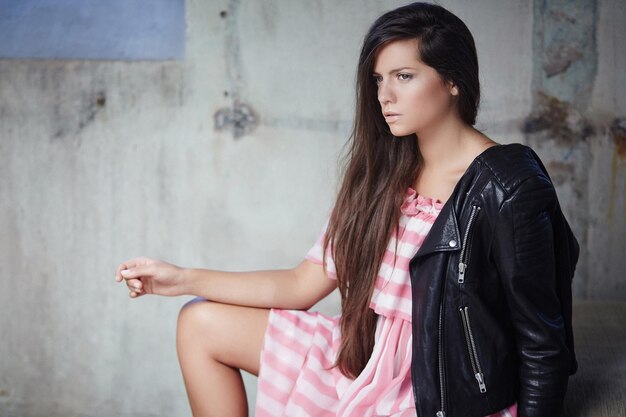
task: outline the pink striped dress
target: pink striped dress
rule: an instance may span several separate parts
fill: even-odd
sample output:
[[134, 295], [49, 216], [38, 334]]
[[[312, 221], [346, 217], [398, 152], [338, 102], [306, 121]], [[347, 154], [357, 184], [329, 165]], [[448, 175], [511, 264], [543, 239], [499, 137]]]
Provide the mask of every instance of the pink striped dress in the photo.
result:
[[[419, 248], [444, 204], [439, 200], [419, 194], [409, 186], [402, 205], [399, 223], [399, 236], [392, 236], [380, 268], [370, 306], [378, 315], [374, 351], [364, 370], [356, 379], [347, 378], [337, 368], [329, 369], [334, 362], [340, 343], [339, 315], [331, 316], [315, 311], [271, 309], [260, 358], [255, 417], [299, 416], [326, 417], [367, 417], [372, 416], [415, 417], [416, 413], [412, 391], [411, 371], [412, 333], [411, 287], [408, 266], [410, 260]], [[322, 241], [328, 222], [327, 218], [319, 237], [304, 258], [322, 264]], [[509, 407], [487, 417], [517, 417], [517, 401]], [[336, 271], [329, 249], [326, 254], [329, 279], [336, 279]]]

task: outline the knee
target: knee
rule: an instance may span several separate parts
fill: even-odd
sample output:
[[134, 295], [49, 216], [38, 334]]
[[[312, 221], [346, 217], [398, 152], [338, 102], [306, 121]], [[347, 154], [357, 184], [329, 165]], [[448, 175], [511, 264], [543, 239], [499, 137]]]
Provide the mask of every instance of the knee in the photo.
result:
[[185, 309], [187, 307], [194, 304], [206, 301], [208, 301], [208, 300], [202, 297], [198, 296], [188, 301], [181, 307], [181, 312], [180, 310], [181, 314]]
[[181, 327], [189, 327], [190, 325], [194, 325], [201, 321], [204, 314], [202, 310], [205, 310], [205, 304], [209, 304], [209, 301], [201, 297], [196, 297], [188, 301], [182, 306], [179, 312], [177, 326], [180, 330]]
[[219, 315], [219, 303], [207, 300], [201, 297], [197, 297], [183, 304], [179, 312], [177, 323], [177, 339], [182, 342], [189, 340], [193, 341], [206, 340], [213, 332], [213, 324]]

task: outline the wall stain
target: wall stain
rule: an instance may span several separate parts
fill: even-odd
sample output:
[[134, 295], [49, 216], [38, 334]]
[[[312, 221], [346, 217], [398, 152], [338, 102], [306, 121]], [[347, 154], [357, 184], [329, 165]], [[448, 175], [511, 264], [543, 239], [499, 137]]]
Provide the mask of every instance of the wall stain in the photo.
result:
[[[615, 198], [617, 195], [617, 187], [622, 164], [625, 160], [626, 156], [626, 118], [615, 118], [612, 123], [609, 129], [609, 133], [613, 141], [614, 145], [611, 162], [611, 182], [609, 195], [608, 222], [611, 223], [613, 219], [613, 210], [615, 203]], [[626, 195], [626, 188], [624, 191]]]
[[232, 107], [221, 108], [214, 114], [215, 130], [223, 130], [228, 128], [232, 129], [234, 138], [237, 139], [252, 131], [259, 123], [257, 114], [252, 107], [244, 103], [234, 103]]
[[[12, 93], [15, 97], [8, 105], [6, 101], [0, 103], [0, 120], [13, 120], [29, 117], [24, 123], [32, 123], [32, 117], [37, 117], [40, 124], [46, 126], [48, 139], [54, 142], [60, 139], [66, 139], [79, 135], [93, 124], [105, 122], [107, 116], [115, 118], [120, 114], [124, 115], [136, 110], [137, 106], [146, 102], [153, 106], [179, 109], [185, 105], [187, 94], [186, 71], [184, 65], [179, 62], [149, 62], [133, 63], [66, 61], [44, 60], [46, 61], [20, 61], [10, 64], [0, 65], [0, 77], [3, 94]], [[31, 114], [36, 104], [36, 115]], [[81, 146], [80, 140], [76, 140], [75, 145]], [[16, 85], [22, 86], [18, 92]]]
[[613, 141], [615, 145], [615, 150], [617, 154], [620, 158], [626, 158], [626, 118], [615, 118], [612, 123], [610, 127], [610, 133]]
[[569, 103], [559, 99], [542, 91], [537, 91], [536, 94], [535, 106], [532, 113], [525, 119], [522, 127], [522, 131], [527, 134], [536, 133], [542, 131], [547, 131], [554, 140], [558, 143], [570, 146], [579, 140], [585, 140], [595, 133], [595, 129], [577, 109]]
[[[577, 39], [573, 39], [566, 37], [562, 39], [555, 40], [547, 45], [545, 52], [545, 58], [543, 64], [543, 68], [545, 73], [548, 78], [560, 73], [564, 73], [574, 62], [579, 61], [584, 58], [584, 49], [588, 46], [581, 44]], [[569, 32], [574, 31], [578, 22], [575, 16], [570, 16], [562, 9], [550, 9], [547, 15], [550, 21], [552, 26], [564, 28]]]
[[93, 122], [95, 121], [97, 114], [101, 112], [106, 106], [106, 91], [98, 91], [85, 93], [80, 96], [76, 108], [68, 108], [68, 105], [74, 107], [72, 104], [62, 100], [56, 100], [52, 107], [57, 125], [53, 135], [53, 139], [58, 139], [70, 134], [77, 134]]
[[555, 185], [561, 185], [569, 182], [569, 181], [574, 179], [575, 173], [575, 168], [573, 164], [560, 161], [548, 161], [546, 166]]
[[101, 109], [105, 107], [106, 101], [106, 95], [104, 91], [96, 92], [93, 96], [85, 98], [86, 102], [82, 112], [81, 113], [81, 118], [78, 125], [77, 133], [85, 127], [94, 121], [96, 115]]
[[546, 51], [546, 60], [543, 64], [543, 68], [546, 75], [549, 78], [560, 73], [564, 73], [573, 63], [582, 59], [583, 55], [579, 45], [575, 42], [564, 42], [552, 46]]
[[225, 16], [225, 25], [224, 29], [225, 35], [225, 54], [226, 68], [228, 79], [230, 96], [233, 102], [237, 102], [240, 98], [239, 96], [243, 82], [242, 79], [242, 67], [240, 47], [240, 42], [238, 30], [238, 18], [237, 11], [240, 6], [240, 0], [231, 0], [228, 5], [228, 10]]
[[225, 58], [228, 88], [223, 91], [223, 95], [231, 101], [230, 106], [222, 107], [213, 114], [215, 130], [231, 129], [233, 134], [233, 139], [238, 139], [255, 129], [258, 125], [258, 116], [256, 111], [248, 104], [243, 101], [240, 96], [241, 91], [244, 84], [242, 72], [243, 65], [241, 57], [240, 44], [240, 36], [238, 30], [238, 10], [240, 6], [240, 0], [231, 0], [228, 5], [228, 9], [220, 11], [220, 17], [226, 20], [224, 29], [225, 37]]

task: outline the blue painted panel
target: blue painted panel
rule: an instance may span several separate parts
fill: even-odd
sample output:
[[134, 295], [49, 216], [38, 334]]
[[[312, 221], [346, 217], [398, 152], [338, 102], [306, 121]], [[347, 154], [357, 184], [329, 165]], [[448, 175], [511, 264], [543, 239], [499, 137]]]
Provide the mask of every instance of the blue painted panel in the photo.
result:
[[184, 58], [185, 28], [185, 0], [0, 0], [0, 58], [98, 59], [127, 60], [149, 60], [180, 59]]

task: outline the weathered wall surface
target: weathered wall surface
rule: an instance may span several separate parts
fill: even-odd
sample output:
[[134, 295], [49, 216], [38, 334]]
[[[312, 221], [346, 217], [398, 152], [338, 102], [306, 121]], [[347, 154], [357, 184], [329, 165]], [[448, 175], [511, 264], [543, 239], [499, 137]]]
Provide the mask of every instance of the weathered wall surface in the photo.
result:
[[[175, 327], [178, 310], [190, 297], [169, 298], [146, 296], [133, 301], [113, 278], [114, 266], [131, 256], [146, 255], [181, 265], [230, 270], [273, 269], [296, 265], [315, 241], [335, 191], [338, 155], [349, 133], [352, 118], [354, 73], [362, 37], [378, 14], [406, 2], [239, 2], [187, 1], [185, 59], [174, 61], [135, 61], [0, 60], [0, 332], [0, 416], [190, 416], [175, 350]], [[575, 283], [575, 297], [625, 299], [625, 237], [626, 145], [625, 50], [624, 5], [620, 2], [573, 2], [566, 10], [557, 2], [513, 3], [485, 0], [478, 2], [449, 1], [443, 4], [464, 19], [474, 34], [479, 52], [483, 98], [477, 127], [498, 142], [524, 142], [537, 148], [557, 184], [559, 196], [583, 249]], [[336, 292], [317, 306], [328, 314], [339, 311]], [[251, 404], [255, 398], [255, 378], [244, 374]]]
[[583, 299], [624, 299], [626, 295], [626, 281], [621, 273], [626, 267], [626, 140], [625, 97], [626, 77], [621, 69], [626, 62], [625, 47], [617, 41], [626, 35], [626, 29], [617, 22], [626, 15], [626, 5], [618, 2], [597, 2], [592, 0], [564, 1], [546, 1], [535, 0], [533, 11], [533, 69], [531, 109], [522, 126], [527, 143], [537, 151], [544, 161], [558, 190], [562, 203], [583, 248], [574, 285], [574, 296]]

